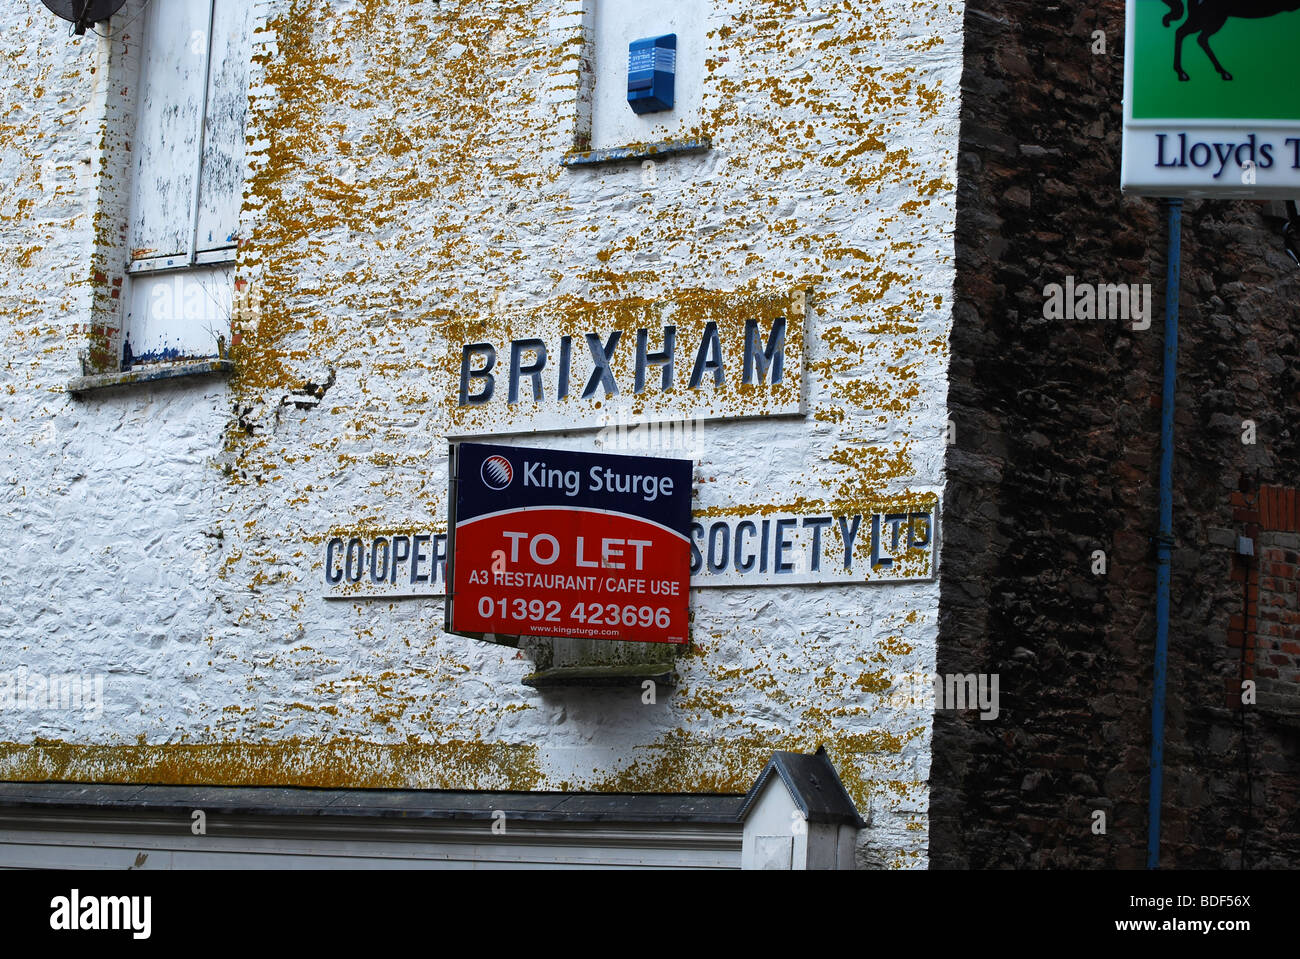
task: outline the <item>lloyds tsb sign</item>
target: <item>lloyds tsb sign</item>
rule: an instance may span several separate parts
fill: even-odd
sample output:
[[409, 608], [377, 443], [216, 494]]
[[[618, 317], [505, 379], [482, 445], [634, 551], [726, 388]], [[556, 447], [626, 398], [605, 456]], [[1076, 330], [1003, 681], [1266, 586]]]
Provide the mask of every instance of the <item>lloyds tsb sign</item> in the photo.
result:
[[1300, 0], [1128, 0], [1127, 14], [1122, 188], [1127, 192], [1151, 196], [1273, 197], [1293, 198], [1300, 194], [1300, 97], [1293, 69], [1300, 46]]

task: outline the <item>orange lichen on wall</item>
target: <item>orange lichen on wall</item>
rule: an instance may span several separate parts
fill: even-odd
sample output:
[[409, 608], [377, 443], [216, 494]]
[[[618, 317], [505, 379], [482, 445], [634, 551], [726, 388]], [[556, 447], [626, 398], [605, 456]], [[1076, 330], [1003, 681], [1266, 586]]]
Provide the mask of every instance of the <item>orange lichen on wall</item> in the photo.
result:
[[312, 741], [291, 738], [272, 742], [89, 745], [40, 740], [33, 744], [0, 743], [0, 778], [17, 781], [67, 781], [193, 785], [214, 784], [256, 786], [276, 785], [327, 788], [430, 788], [457, 789], [468, 777], [483, 783], [482, 789], [530, 789], [542, 783], [534, 746], [519, 744], [505, 749], [499, 744], [456, 740], [438, 743], [384, 743], [355, 739]]

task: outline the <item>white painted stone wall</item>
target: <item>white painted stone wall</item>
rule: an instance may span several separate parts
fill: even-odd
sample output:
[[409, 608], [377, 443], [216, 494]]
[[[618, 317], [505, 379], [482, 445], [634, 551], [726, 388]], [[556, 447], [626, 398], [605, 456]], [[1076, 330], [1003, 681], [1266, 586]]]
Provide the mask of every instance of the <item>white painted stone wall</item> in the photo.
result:
[[[421, 4], [345, 0], [323, 17], [298, 17], [290, 0], [263, 0], [252, 104], [240, 272], [258, 305], [237, 315], [236, 377], [127, 388], [73, 400], [65, 391], [93, 325], [112, 322], [113, 267], [121, 261], [111, 211], [120, 180], [101, 175], [124, 136], [102, 80], [107, 41], [76, 40], [37, 4], [3, 0], [0, 22], [0, 258], [0, 419], [7, 441], [0, 456], [0, 673], [103, 674], [103, 710], [0, 708], [0, 777], [554, 790], [744, 791], [775, 749], [811, 751], [824, 741], [869, 825], [858, 840], [863, 865], [925, 866], [931, 715], [884, 704], [889, 676], [934, 671], [939, 583], [707, 590], [694, 593], [692, 647], [651, 706], [637, 689], [535, 691], [519, 682], [532, 668], [515, 650], [442, 635], [440, 600], [329, 602], [322, 597], [321, 547], [330, 529], [430, 526], [446, 516], [446, 433], [456, 385], [446, 377], [446, 351], [464, 330], [508, 311], [538, 316], [574, 303], [748, 288], [758, 294], [810, 279], [807, 417], [711, 423], [697, 472], [696, 509], [849, 502], [942, 493], [962, 6], [958, 3], [831, 4], [808, 0], [713, 0], [704, 19], [713, 58], [700, 111], [712, 152], [661, 159], [650, 184], [639, 162], [566, 170], [560, 161], [579, 139], [591, 15], [578, 0]], [[556, 447], [595, 449], [595, 430], [546, 437]]]

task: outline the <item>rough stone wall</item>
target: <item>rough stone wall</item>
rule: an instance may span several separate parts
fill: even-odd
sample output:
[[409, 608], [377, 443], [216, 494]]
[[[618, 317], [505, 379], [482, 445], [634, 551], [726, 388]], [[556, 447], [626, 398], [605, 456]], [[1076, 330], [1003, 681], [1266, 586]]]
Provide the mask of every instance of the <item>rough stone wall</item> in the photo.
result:
[[[661, 161], [651, 189], [639, 164], [564, 170], [559, 161], [582, 137], [584, 5], [576, 0], [425, 3], [264, 1], [260, 17], [238, 275], [246, 293], [235, 319], [233, 379], [67, 397], [98, 282], [91, 264], [121, 236], [104, 209], [115, 186], [101, 176], [90, 191], [39, 193], [37, 164], [107, 149], [117, 132], [103, 100], [90, 97], [98, 55], [93, 38], [78, 43], [39, 6], [7, 0], [0, 41], [0, 164], [4, 164], [3, 427], [9, 438], [0, 461], [0, 535], [15, 558], [0, 568], [0, 669], [105, 674], [103, 717], [63, 711], [0, 713], [0, 773], [4, 778], [555, 790], [740, 791], [776, 748], [811, 751], [824, 741], [870, 824], [859, 851], [864, 863], [906, 866], [926, 864], [930, 716], [884, 705], [889, 675], [933, 671], [939, 584], [704, 591], [693, 597], [693, 645], [677, 665], [678, 684], [645, 706], [640, 689], [536, 691], [519, 683], [531, 665], [512, 650], [441, 634], [441, 601], [325, 602], [320, 549], [329, 529], [437, 524], [446, 514], [447, 346], [466, 325], [490, 324], [501, 311], [540, 317], [575, 304], [728, 289], [761, 294], [810, 282], [807, 418], [708, 424], [696, 508], [869, 502], [942, 492], [961, 22], [960, 3], [836, 4], [804, 0], [717, 0], [709, 18], [710, 70], [702, 128], [714, 149]], [[547, 440], [591, 450], [591, 431]]]
[[[73, 400], [65, 388], [82, 370], [80, 353], [93, 362], [111, 361], [122, 275], [109, 276], [107, 253], [122, 244], [123, 227], [104, 211], [120, 207], [120, 154], [128, 144], [103, 84], [108, 48], [92, 36], [73, 42], [68, 27], [40, 6], [16, 1], [2, 5], [0, 85], [0, 341], [5, 359], [0, 364], [0, 536], [14, 551], [0, 569], [0, 692], [11, 693], [20, 670], [46, 676], [101, 675], [112, 703], [96, 718], [85, 710], [0, 708], [8, 778], [41, 778], [52, 772], [38, 763], [28, 766], [35, 743], [168, 740], [207, 704], [189, 665], [200, 661], [203, 636], [221, 620], [212, 585], [220, 563], [217, 468], [231, 405], [225, 383], [201, 382]], [[116, 776], [115, 764], [86, 766], [68, 774], [90, 779]]]
[[[934, 867], [1141, 867], [1145, 858], [1155, 604], [1155, 537], [1166, 230], [1160, 203], [1119, 194], [1124, 4], [1118, 0], [1084, 4], [984, 0], [967, 6], [958, 215], [958, 284], [950, 390], [956, 442], [949, 450], [938, 670], [999, 673], [1002, 709], [996, 722], [943, 712], [936, 717], [931, 817]], [[1283, 698], [1263, 693], [1255, 706], [1228, 708], [1224, 684], [1240, 687], [1242, 651], [1229, 645], [1230, 620], [1243, 614], [1242, 578], [1234, 576], [1235, 535], [1253, 535], [1231, 500], [1272, 482], [1292, 487], [1300, 465], [1300, 378], [1295, 330], [1300, 318], [1300, 273], [1281, 250], [1279, 221], [1266, 203], [1190, 202], [1185, 205], [1174, 487], [1175, 518], [1162, 866], [1176, 867], [1294, 866], [1300, 847], [1297, 818], [1297, 725]], [[1152, 328], [1141, 332], [1121, 320], [1045, 320], [1044, 289], [1073, 275], [1080, 281], [1153, 284]], [[1106, 835], [1093, 834], [1093, 810], [1106, 813]], [[1094, 30], [1105, 30], [1107, 51], [1094, 54]], [[1095, 549], [1106, 553], [1105, 575], [1093, 573]], [[1247, 419], [1255, 423], [1256, 443], [1243, 443]]]

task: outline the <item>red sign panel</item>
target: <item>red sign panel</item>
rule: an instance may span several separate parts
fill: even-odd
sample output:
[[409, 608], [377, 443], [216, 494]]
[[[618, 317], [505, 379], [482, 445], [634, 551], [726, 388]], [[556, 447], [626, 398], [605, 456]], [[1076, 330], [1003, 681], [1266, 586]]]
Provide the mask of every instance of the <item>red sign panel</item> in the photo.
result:
[[568, 637], [681, 644], [687, 641], [690, 553], [691, 461], [463, 443], [452, 448], [452, 536], [448, 631], [468, 635]]

